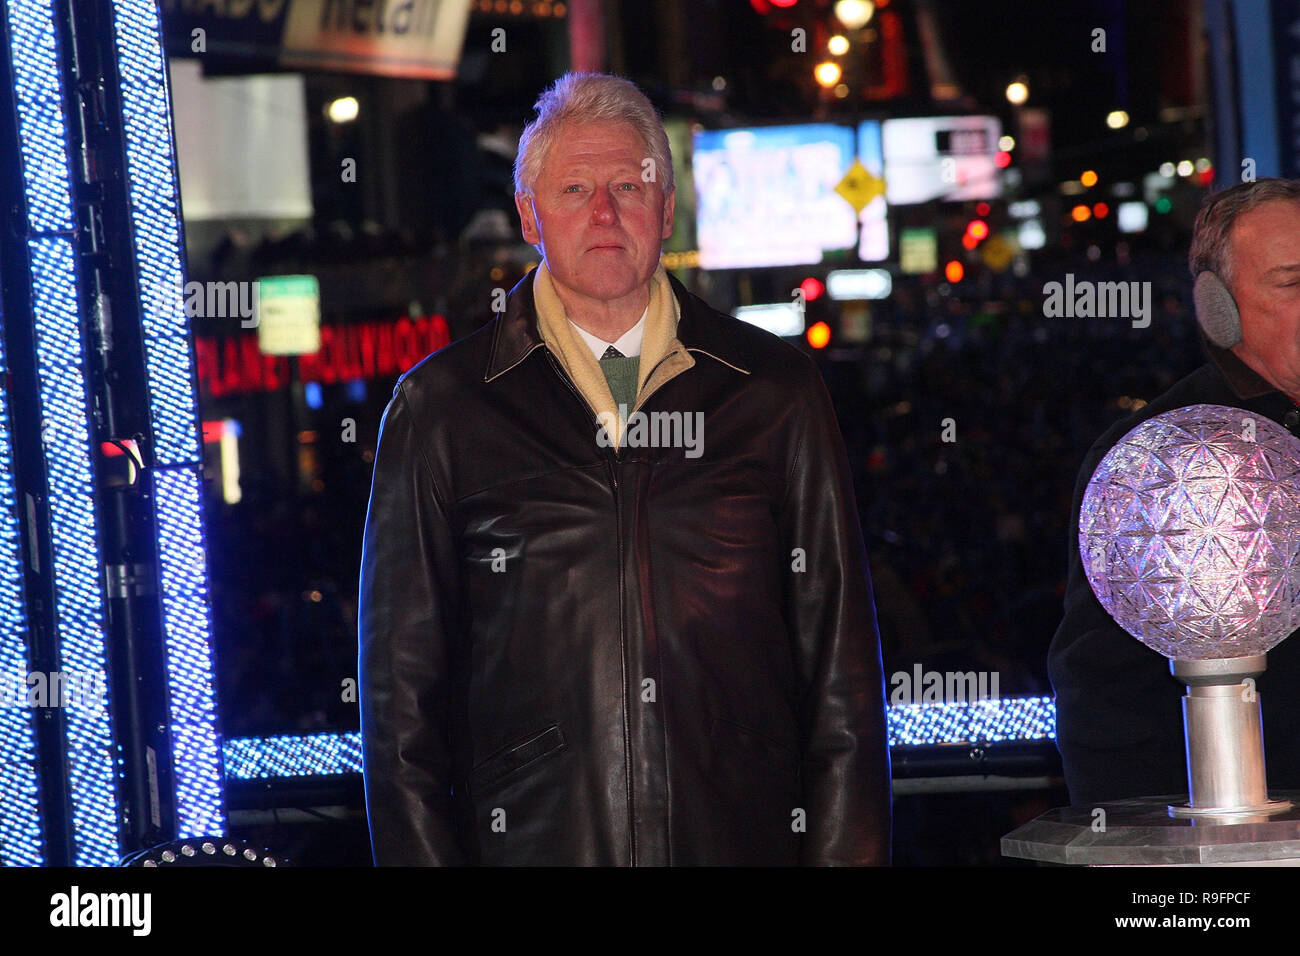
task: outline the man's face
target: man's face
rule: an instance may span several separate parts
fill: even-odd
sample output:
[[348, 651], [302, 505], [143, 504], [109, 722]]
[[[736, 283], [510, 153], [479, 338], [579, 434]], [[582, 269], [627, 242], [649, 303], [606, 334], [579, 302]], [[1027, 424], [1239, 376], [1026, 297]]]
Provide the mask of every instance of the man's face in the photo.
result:
[[1274, 200], [1240, 215], [1231, 232], [1231, 288], [1241, 316], [1243, 338], [1233, 351], [1272, 384], [1292, 397], [1300, 396], [1300, 202]]
[[664, 194], [659, 182], [660, 170], [654, 182], [643, 182], [643, 161], [648, 155], [645, 147], [630, 125], [617, 122], [569, 123], [563, 125], [548, 154], [534, 188], [535, 196], [515, 195], [525, 241], [540, 246], [547, 266], [563, 297], [566, 290], [581, 298], [611, 305], [625, 304], [640, 297], [659, 263], [662, 240], [670, 236], [673, 228], [674, 193]]

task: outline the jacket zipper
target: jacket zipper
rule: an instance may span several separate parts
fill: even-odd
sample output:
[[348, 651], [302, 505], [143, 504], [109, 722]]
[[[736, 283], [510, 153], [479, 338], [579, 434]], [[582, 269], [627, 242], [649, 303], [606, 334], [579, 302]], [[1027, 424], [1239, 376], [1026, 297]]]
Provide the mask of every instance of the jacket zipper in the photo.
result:
[[[625, 608], [626, 604], [621, 506], [616, 466], [621, 450], [621, 443], [619, 448], [607, 453], [604, 458], [614, 499], [616, 526], [616, 552], [618, 556], [620, 654], [622, 669], [622, 699], [624, 718], [625, 771], [627, 785], [629, 818], [630, 866], [637, 866], [637, 848], [635, 802], [632, 774], [632, 747], [627, 716], [627, 654]], [[563, 371], [551, 352], [547, 349], [547, 358], [555, 372], [588, 411], [592, 422], [597, 421], [596, 413], [589, 403]]]

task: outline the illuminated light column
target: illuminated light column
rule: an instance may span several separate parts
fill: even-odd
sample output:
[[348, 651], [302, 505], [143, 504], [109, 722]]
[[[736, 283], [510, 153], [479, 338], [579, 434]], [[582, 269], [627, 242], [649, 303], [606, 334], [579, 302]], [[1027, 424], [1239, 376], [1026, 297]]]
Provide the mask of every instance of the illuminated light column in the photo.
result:
[[[86, 390], [73, 199], [64, 108], [66, 94], [55, 10], [49, 0], [10, 0], [5, 5], [26, 216], [18, 227], [26, 240], [31, 292], [31, 314], [42, 417], [42, 449], [53, 566], [45, 571], [51, 578], [59, 671], [69, 676], [107, 688], [106, 632]], [[119, 855], [115, 747], [105, 693], [105, 700], [62, 707], [63, 770], [66, 775], [74, 863], [81, 865], [114, 865]]]
[[[45, 863], [44, 839], [39, 800], [39, 774], [33, 709], [0, 701], [0, 864], [33, 866]], [[23, 585], [22, 554], [12, 452], [13, 445], [7, 394], [0, 388], [0, 679], [6, 682], [3, 693], [24, 694], [25, 686], [12, 683], [31, 670], [26, 644], [29, 628]], [[0, 380], [9, 378], [3, 334], [3, 317], [0, 313]]]
[[180, 220], [165, 57], [156, 4], [147, 0], [119, 0], [107, 5], [111, 11], [120, 88], [130, 208], [153, 439], [152, 483], [154, 492], [177, 829], [176, 838], [224, 834], [226, 827], [214, 684], [208, 580], [202, 511], [201, 454], [193, 348], [183, 306], [183, 234]]

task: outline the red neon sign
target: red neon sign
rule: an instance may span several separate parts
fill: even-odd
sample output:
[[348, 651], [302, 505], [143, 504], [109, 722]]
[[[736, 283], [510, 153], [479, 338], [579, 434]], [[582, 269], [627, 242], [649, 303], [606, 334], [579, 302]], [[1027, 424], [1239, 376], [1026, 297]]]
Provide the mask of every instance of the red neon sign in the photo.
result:
[[[321, 349], [314, 354], [298, 356], [300, 380], [330, 384], [360, 379], [377, 379], [398, 375], [450, 342], [449, 327], [442, 315], [342, 325], [321, 325]], [[196, 363], [201, 395], [208, 398], [277, 390], [289, 383], [288, 357], [262, 354], [255, 331], [226, 337], [196, 336]]]

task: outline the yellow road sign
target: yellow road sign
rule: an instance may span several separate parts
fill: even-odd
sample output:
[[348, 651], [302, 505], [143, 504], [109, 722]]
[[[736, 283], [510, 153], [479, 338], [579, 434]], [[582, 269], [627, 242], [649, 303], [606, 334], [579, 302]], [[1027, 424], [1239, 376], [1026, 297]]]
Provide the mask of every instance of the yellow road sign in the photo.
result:
[[856, 158], [843, 178], [835, 187], [835, 191], [845, 198], [859, 214], [874, 198], [885, 194], [885, 181], [869, 172]]

